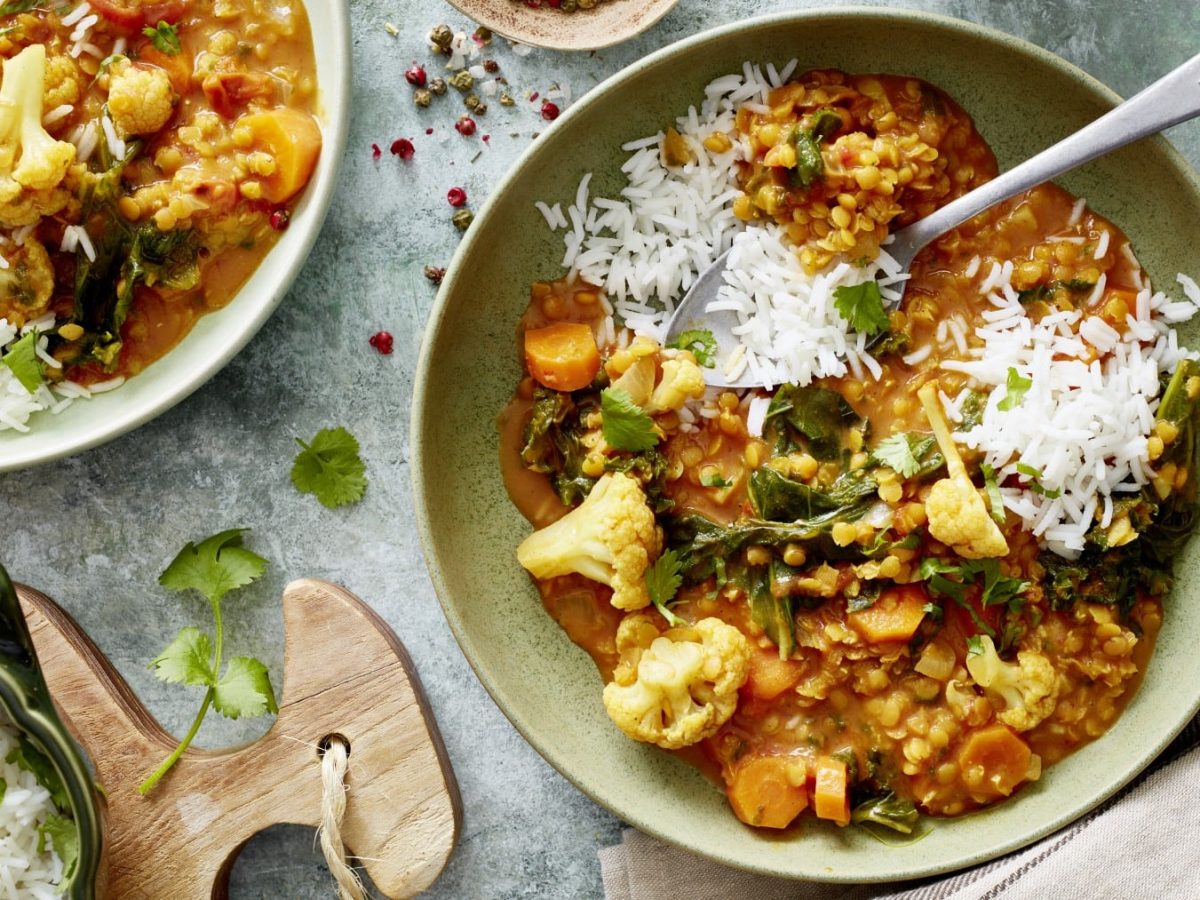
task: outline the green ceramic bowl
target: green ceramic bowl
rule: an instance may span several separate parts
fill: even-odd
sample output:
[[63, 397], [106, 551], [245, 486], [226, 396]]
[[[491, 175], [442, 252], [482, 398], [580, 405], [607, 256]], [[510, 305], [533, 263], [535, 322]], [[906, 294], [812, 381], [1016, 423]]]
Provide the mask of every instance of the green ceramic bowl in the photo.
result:
[[56, 712], [38, 664], [34, 648], [16, 592], [4, 568], [0, 565], [0, 710], [52, 764], [64, 786], [79, 835], [79, 856], [75, 872], [64, 888], [63, 895], [74, 900], [89, 900], [95, 895], [102, 848], [102, 827], [97, 797], [91, 774], [80, 751]]
[[[623, 142], [653, 133], [698, 101], [711, 78], [739, 70], [744, 59], [778, 64], [799, 56], [801, 69], [828, 65], [851, 71], [909, 73], [943, 87], [969, 111], [1006, 169], [1102, 114], [1119, 100], [1111, 91], [1059, 58], [1014, 38], [956, 20], [901, 10], [847, 9], [793, 13], [738, 23], [699, 35], [651, 55], [591, 91], [538, 140], [493, 195], [464, 239], [430, 320], [416, 386], [413, 419], [414, 478], [421, 534], [434, 583], [453, 631], [484, 685], [515, 726], [545, 758], [590, 797], [645, 832], [734, 866], [783, 876], [826, 881], [867, 882], [927, 875], [977, 863], [1020, 847], [1063, 826], [1113, 794], [1151, 761], [1200, 707], [1200, 658], [1193, 646], [1200, 629], [1200, 583], [1186, 577], [1166, 602], [1166, 625], [1142, 689], [1109, 734], [1054, 767], [1013, 800], [982, 813], [939, 824], [925, 840], [901, 849], [886, 849], [867, 835], [809, 821], [797, 835], [772, 836], [743, 827], [730, 812], [723, 794], [687, 765], [656, 749], [629, 741], [608, 721], [601, 702], [601, 682], [590, 660], [543, 611], [537, 593], [514, 559], [515, 546], [530, 529], [507, 498], [498, 469], [496, 419], [520, 376], [514, 331], [532, 280], [561, 277], [562, 241], [548, 231], [533, 201], [570, 202], [581, 174], [594, 169], [593, 194], [616, 195]], [[1069, 175], [1063, 183], [1125, 229], [1156, 284], [1171, 289], [1176, 272], [1200, 269], [1192, 231], [1173, 224], [1200, 221], [1200, 185], [1183, 160], [1161, 138], [1141, 142]], [[1194, 541], [1179, 566], [1183, 573], [1196, 571], [1200, 545]]]

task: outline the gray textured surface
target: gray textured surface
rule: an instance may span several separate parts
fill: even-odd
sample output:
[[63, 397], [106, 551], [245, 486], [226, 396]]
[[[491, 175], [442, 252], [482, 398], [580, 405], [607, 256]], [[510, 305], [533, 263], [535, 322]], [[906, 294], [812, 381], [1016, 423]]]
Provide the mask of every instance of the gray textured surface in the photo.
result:
[[[430, 62], [420, 35], [440, 20], [462, 29], [468, 23], [444, 3], [353, 1], [355, 76], [351, 138], [337, 197], [315, 252], [283, 306], [244, 353], [194, 397], [140, 431], [83, 456], [24, 474], [0, 476], [0, 556], [16, 577], [57, 597], [81, 622], [169, 730], [183, 732], [199, 700], [187, 691], [159, 685], [144, 667], [181, 625], [207, 620], [201, 600], [179, 600], [156, 586], [156, 576], [184, 542], [236, 524], [252, 527], [251, 545], [273, 563], [265, 579], [226, 604], [230, 652], [258, 654], [278, 676], [281, 660], [279, 594], [286, 581], [305, 574], [343, 583], [375, 606], [397, 630], [417, 664], [455, 766], [466, 810], [460, 848], [430, 897], [594, 896], [601, 891], [595, 849], [618, 840], [619, 823], [559, 777], [516, 735], [476, 682], [440, 616], [413, 533], [406, 418], [420, 333], [434, 290], [419, 274], [426, 263], [447, 264], [457, 241], [444, 197], [449, 186], [463, 185], [476, 206], [543, 124], [526, 95], [564, 79], [577, 94], [650, 50], [702, 29], [759, 13], [818, 4], [729, 0], [686, 0], [646, 36], [593, 56], [565, 56], [541, 51], [519, 60], [503, 45], [491, 51], [512, 83], [518, 106], [504, 111], [497, 102], [479, 124], [490, 145], [449, 132], [459, 101], [448, 96], [423, 113], [414, 108], [402, 72], [415, 58]], [[897, 4], [955, 15], [1001, 28], [1058, 52], [1126, 95], [1200, 48], [1200, 6], [1175, 0], [934, 0]], [[331, 513], [287, 482], [294, 437], [337, 423], [351, 428], [362, 443], [372, 485], [363, 504]], [[279, 827], [251, 842], [234, 872], [233, 898], [330, 897], [330, 883], [308, 830]], [[253, 738], [267, 723], [229, 723], [213, 717], [200, 734], [200, 744], [218, 746]], [[1194, 164], [1200, 163], [1200, 127], [1177, 128], [1172, 138]], [[367, 346], [367, 337], [380, 327], [396, 335], [396, 354], [382, 358]], [[387, 154], [392, 138], [412, 137], [418, 154], [407, 164]], [[370, 158], [372, 141], [385, 149], [378, 163]], [[384, 31], [387, 20], [400, 26], [397, 38]]]

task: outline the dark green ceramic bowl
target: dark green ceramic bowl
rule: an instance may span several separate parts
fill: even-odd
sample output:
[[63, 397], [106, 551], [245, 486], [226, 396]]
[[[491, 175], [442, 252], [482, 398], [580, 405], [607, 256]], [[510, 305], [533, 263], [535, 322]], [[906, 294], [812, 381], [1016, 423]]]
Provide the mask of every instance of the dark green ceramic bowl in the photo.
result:
[[[1142, 688], [1117, 725], [1106, 735], [1050, 770], [1011, 801], [979, 814], [939, 823], [928, 837], [906, 848], [886, 848], [861, 832], [807, 821], [800, 832], [779, 837], [746, 829], [731, 814], [722, 793], [680, 760], [625, 738], [606, 718], [600, 680], [592, 663], [545, 613], [513, 550], [530, 528], [507, 499], [497, 464], [496, 418], [520, 376], [514, 332], [533, 280], [561, 277], [562, 245], [533, 206], [535, 200], [572, 202], [580, 175], [594, 170], [593, 195], [614, 196], [621, 183], [622, 143], [654, 133], [701, 99], [703, 87], [716, 76], [740, 70], [744, 59], [781, 64], [798, 56], [801, 69], [830, 65], [850, 71], [908, 73], [943, 87], [970, 112], [1006, 169], [1095, 118], [1118, 102], [1114, 93], [1061, 59], [1015, 38], [956, 20], [901, 10], [841, 9], [791, 13], [736, 24], [702, 34], [654, 53], [587, 94], [536, 141], [482, 210], [460, 247], [431, 316], [415, 391], [412, 442], [419, 526], [432, 576], [452, 629], [482, 682], [516, 727], [546, 759], [595, 800], [644, 831], [731, 865], [794, 878], [858, 882], [917, 877], [974, 864], [1027, 844], [1080, 816], [1126, 784], [1160, 752], [1200, 706], [1200, 656], [1193, 645], [1200, 630], [1200, 583], [1194, 579], [1200, 546], [1194, 541], [1179, 564], [1183, 579], [1166, 603], [1166, 624]], [[1200, 269], [1191, 222], [1200, 221], [1200, 188], [1193, 173], [1164, 140], [1143, 141], [1071, 174], [1063, 183], [1125, 229], [1157, 286], [1172, 290], [1176, 272]]]
[[65, 887], [64, 896], [80, 900], [95, 897], [95, 884], [100, 862], [102, 840], [101, 821], [91, 774], [80, 751], [56, 712], [38, 664], [32, 641], [14, 588], [5, 570], [0, 566], [0, 707], [8, 720], [15, 724], [41, 753], [51, 761], [66, 790], [79, 836], [80, 852], [75, 872]]

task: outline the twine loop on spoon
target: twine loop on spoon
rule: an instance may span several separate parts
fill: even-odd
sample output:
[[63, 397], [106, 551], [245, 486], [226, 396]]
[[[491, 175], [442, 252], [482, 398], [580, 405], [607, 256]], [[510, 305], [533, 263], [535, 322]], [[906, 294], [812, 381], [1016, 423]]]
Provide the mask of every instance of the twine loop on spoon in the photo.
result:
[[342, 736], [332, 735], [322, 742], [321, 764], [321, 776], [323, 788], [322, 820], [318, 830], [320, 845], [329, 870], [336, 883], [340, 900], [365, 900], [366, 894], [357, 872], [348, 864], [340, 830], [345, 814], [347, 802], [347, 792], [346, 777], [348, 769], [349, 746]]

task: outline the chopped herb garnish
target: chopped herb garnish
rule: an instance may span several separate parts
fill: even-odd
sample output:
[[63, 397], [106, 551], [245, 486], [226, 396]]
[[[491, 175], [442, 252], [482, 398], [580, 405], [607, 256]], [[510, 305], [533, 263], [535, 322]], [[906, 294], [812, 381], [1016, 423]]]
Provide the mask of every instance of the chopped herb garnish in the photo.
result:
[[160, 19], [156, 26], [147, 26], [143, 28], [143, 34], [150, 39], [154, 47], [161, 52], [170, 56], [178, 55], [181, 51], [181, 45], [176, 26]]
[[716, 340], [711, 330], [689, 330], [683, 332], [673, 341], [669, 343], [668, 347], [690, 351], [696, 359], [697, 363], [704, 367], [711, 368], [715, 365], [717, 346]]
[[849, 324], [853, 331], [870, 336], [888, 329], [889, 321], [883, 302], [878, 283], [874, 281], [865, 281], [855, 286], [843, 285], [834, 290], [834, 306]]
[[973, 635], [967, 639], [967, 658], [970, 658], [981, 655], [985, 652], [981, 635]]
[[921, 463], [913, 447], [912, 436], [905, 434], [896, 434], [882, 441], [871, 451], [871, 459], [878, 464], [889, 467], [903, 478], [909, 478], [915, 475], [920, 471]]
[[651, 449], [659, 443], [659, 436], [654, 429], [653, 419], [635, 403], [627, 392], [619, 388], [606, 388], [601, 394], [602, 430], [603, 436], [608, 445], [616, 449], [637, 452]]
[[1022, 377], [1015, 368], [1010, 367], [1007, 374], [1006, 395], [998, 404], [998, 409], [1002, 411], [1011, 411], [1020, 405], [1025, 395], [1032, 386], [1032, 379]]
[[32, 330], [11, 345], [7, 353], [0, 357], [0, 363], [7, 367], [26, 390], [32, 395], [43, 382], [43, 365], [36, 352], [37, 348], [38, 332]]
[[731, 487], [733, 483], [719, 474], [708, 473], [710, 474], [702, 474], [700, 480], [702, 486], [712, 488], [724, 488]]
[[678, 555], [675, 551], [668, 549], [646, 570], [645, 579], [647, 590], [654, 605], [663, 617], [673, 626], [686, 624], [668, 608], [668, 603], [673, 600], [682, 583], [681, 568]]
[[1000, 525], [1004, 525], [1006, 521], [1006, 516], [1003, 504], [1003, 499], [999, 489], [994, 468], [987, 463], [981, 463], [981, 471], [984, 477], [984, 487], [990, 513], [994, 521]]

